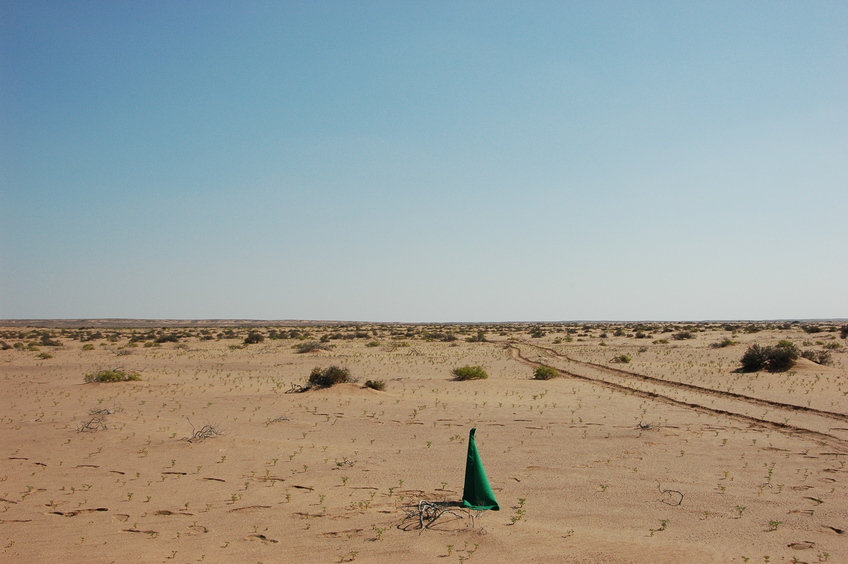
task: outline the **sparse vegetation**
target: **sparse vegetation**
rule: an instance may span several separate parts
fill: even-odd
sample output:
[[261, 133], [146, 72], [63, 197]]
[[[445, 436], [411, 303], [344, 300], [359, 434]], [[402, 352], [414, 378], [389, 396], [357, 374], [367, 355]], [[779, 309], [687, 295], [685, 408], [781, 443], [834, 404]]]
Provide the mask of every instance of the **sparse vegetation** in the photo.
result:
[[709, 346], [712, 348], [723, 348], [735, 345], [737, 343], [736, 342], [728, 338], [726, 338], [719, 342], [713, 343]]
[[484, 379], [488, 378], [487, 372], [480, 366], [471, 366], [467, 365], [462, 367], [454, 369], [452, 372], [456, 381], [475, 380]]
[[315, 352], [323, 350], [330, 350], [330, 345], [323, 343], [315, 341], [308, 341], [296, 344], [293, 348], [295, 348], [298, 353], [302, 353]]
[[386, 386], [385, 382], [382, 380], [370, 380], [370, 379], [365, 382], [364, 387], [380, 391], [384, 391]]
[[625, 354], [621, 354], [616, 356], [608, 362], [615, 363], [621, 363], [623, 364], [630, 363], [632, 359], [629, 355]]

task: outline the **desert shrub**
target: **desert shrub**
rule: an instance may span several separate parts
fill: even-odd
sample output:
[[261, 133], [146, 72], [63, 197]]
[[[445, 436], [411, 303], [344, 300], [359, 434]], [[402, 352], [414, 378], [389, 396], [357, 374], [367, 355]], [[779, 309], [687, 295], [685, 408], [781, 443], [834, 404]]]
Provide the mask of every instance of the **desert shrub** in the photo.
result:
[[723, 348], [731, 346], [736, 344], [735, 342], [728, 338], [726, 338], [721, 341], [716, 343], [712, 343], [709, 348]]
[[366, 388], [370, 388], [375, 390], [382, 391], [385, 389], [385, 382], [382, 380], [367, 380], [364, 385]]
[[822, 328], [816, 325], [805, 325], [801, 328], [807, 333], [818, 333], [822, 332]]
[[823, 365], [828, 365], [832, 364], [832, 358], [830, 350], [823, 350], [819, 351], [810, 349], [801, 352], [801, 356], [818, 364]]
[[546, 334], [544, 330], [543, 331], [541, 327], [534, 327], [529, 331], [529, 335], [533, 338], [540, 338], [545, 336]]
[[61, 346], [62, 342], [52, 339], [50, 335], [45, 333], [41, 335], [40, 342], [41, 346], [52, 346], [56, 347]]
[[771, 372], [781, 372], [789, 370], [800, 356], [800, 352], [796, 346], [787, 340], [781, 340], [775, 347], [771, 348], [766, 369]]
[[255, 331], [251, 331], [244, 340], [244, 344], [247, 345], [252, 344], [256, 344], [264, 342], [265, 338], [261, 333]]
[[625, 334], [623, 330], [621, 328], [617, 328], [614, 333], [614, 336], [622, 336]]
[[743, 372], [754, 372], [765, 370], [772, 372], [782, 372], [790, 369], [799, 357], [800, 353], [797, 347], [789, 341], [783, 340], [773, 347], [763, 346], [757, 344], [751, 345], [745, 353], [741, 360]]
[[378, 341], [371, 341], [365, 344], [368, 347], [376, 347], [380, 346], [380, 342]]
[[457, 340], [456, 335], [450, 332], [433, 331], [429, 331], [422, 334], [422, 338], [426, 341], [435, 341], [452, 342]]
[[658, 339], [651, 342], [654, 344], [667, 344], [670, 342], [666, 339]]
[[352, 381], [349, 369], [339, 367], [334, 365], [323, 369], [319, 367], [314, 368], [310, 374], [308, 382], [311, 386], [324, 387], [329, 387], [340, 383], [344, 383]]
[[50, 354], [45, 352], [43, 352], [36, 356], [40, 359], [45, 360], [53, 358], [53, 355]]
[[834, 341], [826, 344], [824, 346], [825, 349], [829, 349], [834, 350], [842, 348], [842, 345], [839, 343]]
[[458, 381], [484, 379], [488, 378], [488, 374], [482, 367], [466, 365], [455, 369], [452, 372], [455, 377], [454, 379]]
[[768, 360], [768, 347], [764, 347], [758, 344], [752, 344], [746, 351], [741, 358], [742, 370], [744, 372], [757, 372], [765, 368]]
[[644, 339], [649, 337], [650, 336], [642, 331], [638, 331], [635, 335], [635, 338], [640, 339]]
[[155, 342], [160, 344], [169, 342], [173, 342], [175, 343], [179, 342], [179, 336], [172, 334], [165, 334], [167, 335], [162, 335], [155, 339]]
[[844, 339], [848, 338], [848, 325], [843, 325], [840, 329], [840, 336], [843, 340]]
[[0, 350], [8, 350], [12, 348], [13, 347], [4, 341], [0, 341]]
[[615, 356], [612, 360], [611, 358], [610, 362], [615, 363], [629, 363], [631, 362], [631, 358], [629, 355], [625, 354]]
[[486, 335], [486, 333], [482, 330], [478, 330], [476, 336], [474, 336], [466, 338], [467, 343], [468, 342], [487, 342]]
[[695, 339], [695, 335], [692, 332], [688, 331], [681, 331], [679, 332], [674, 334], [673, 333], [672, 338], [676, 340]]
[[541, 365], [543, 366], [536, 367], [533, 374], [533, 378], [537, 380], [547, 380], [559, 377], [560, 375], [558, 371], [554, 368], [549, 366]]
[[314, 341], [307, 341], [300, 343], [296, 344], [293, 348], [299, 353], [304, 353], [313, 352], [321, 350], [329, 350], [330, 346], [323, 343], [318, 342]]
[[119, 369], [114, 369], [110, 370], [102, 370], [95, 373], [88, 373], [84, 375], [84, 381], [87, 383], [99, 382], [110, 383], [114, 382], [135, 381], [140, 380], [140, 375], [135, 372], [129, 372]]

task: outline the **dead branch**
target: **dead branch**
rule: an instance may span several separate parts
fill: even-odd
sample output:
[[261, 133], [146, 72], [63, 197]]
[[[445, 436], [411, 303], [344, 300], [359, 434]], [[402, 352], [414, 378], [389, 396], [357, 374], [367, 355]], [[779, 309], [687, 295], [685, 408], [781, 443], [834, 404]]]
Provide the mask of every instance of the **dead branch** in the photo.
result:
[[81, 421], [77, 427], [78, 432], [95, 432], [101, 430], [107, 430], [108, 428], [105, 422], [105, 415], [97, 414], [87, 421]]
[[297, 393], [301, 393], [306, 391], [311, 388], [309, 386], [305, 387], [298, 384], [292, 383], [290, 389], [285, 392], [286, 394]]
[[[662, 489], [660, 484], [658, 481], [658, 489], [662, 495], [667, 498], [671, 498], [667, 501], [665, 498], [660, 500], [667, 505], [673, 506], [677, 506], [681, 505], [683, 500], [684, 494], [678, 490], [670, 489]], [[680, 497], [676, 501], [676, 503], [673, 503], [675, 496], [671, 494], [675, 494]]]
[[210, 424], [206, 424], [198, 430], [192, 423], [188, 420], [192, 427], [192, 432], [191, 436], [182, 438], [188, 442], [196, 442], [215, 437], [222, 436], [224, 433], [217, 428], [217, 426]]
[[[454, 504], [449, 502], [430, 502], [426, 500], [420, 500], [417, 505], [409, 506], [405, 509], [407, 515], [405, 520], [418, 520], [418, 529], [423, 532], [425, 530], [432, 527], [444, 516], [449, 515], [461, 520], [464, 519], [470, 519], [470, 525], [466, 525], [473, 529], [475, 525], [475, 519], [484, 512], [480, 511], [474, 512], [464, 508], [458, 507]], [[401, 525], [398, 527], [409, 531], [409, 524], [405, 527]]]

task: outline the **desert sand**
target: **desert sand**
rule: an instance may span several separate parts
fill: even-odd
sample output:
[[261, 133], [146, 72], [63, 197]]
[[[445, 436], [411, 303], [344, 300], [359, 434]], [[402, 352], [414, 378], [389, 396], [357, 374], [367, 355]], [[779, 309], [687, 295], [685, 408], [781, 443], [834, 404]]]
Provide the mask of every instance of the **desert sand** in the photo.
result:
[[[837, 325], [824, 324], [813, 334], [798, 324], [653, 324], [641, 326], [618, 324], [464, 326], [340, 325], [316, 327], [5, 328], [0, 340], [12, 347], [0, 353], [0, 562], [447, 562], [629, 563], [730, 562], [848, 562], [848, 364]], [[830, 367], [802, 359], [787, 373], [737, 373], [740, 357], [753, 342], [771, 346], [784, 338], [802, 348], [833, 353]], [[472, 513], [449, 504], [461, 500], [469, 430], [477, 427], [477, 447], [502, 510]], [[359, 382], [296, 393], [314, 367], [345, 366]], [[85, 384], [84, 374], [115, 368], [139, 373], [140, 381]], [[455, 382], [451, 370], [464, 365], [482, 365], [489, 379]], [[449, 511], [423, 528], [417, 514], [421, 500]], [[545, 381], [532, 379], [538, 363], [559, 368], [561, 377]], [[327, 335], [329, 349], [300, 353], [295, 347]], [[261, 343], [242, 344], [250, 329], [265, 337]], [[383, 392], [362, 386], [367, 380], [383, 380]], [[208, 425], [212, 436], [187, 440]], [[693, 338], [673, 339], [687, 329]], [[725, 338], [735, 344], [714, 349]], [[486, 341], [472, 341], [482, 329]], [[622, 354], [631, 362], [610, 362]], [[546, 334], [531, 337], [534, 326]]]

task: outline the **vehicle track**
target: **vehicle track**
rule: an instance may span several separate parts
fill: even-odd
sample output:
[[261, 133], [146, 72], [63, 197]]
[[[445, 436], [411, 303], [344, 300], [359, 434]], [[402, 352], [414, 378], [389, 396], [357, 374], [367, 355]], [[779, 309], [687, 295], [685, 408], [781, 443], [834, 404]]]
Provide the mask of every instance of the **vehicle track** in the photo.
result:
[[[742, 395], [680, 382], [664, 380], [654, 377], [574, 359], [549, 348], [525, 342], [513, 343], [505, 345], [514, 360], [536, 367], [545, 364], [554, 368], [563, 375], [597, 384], [626, 393], [708, 413], [726, 416], [760, 427], [777, 430], [791, 435], [804, 436], [844, 451], [848, 450], [848, 415]], [[522, 346], [543, 351], [555, 364], [533, 360], [521, 351]]]

